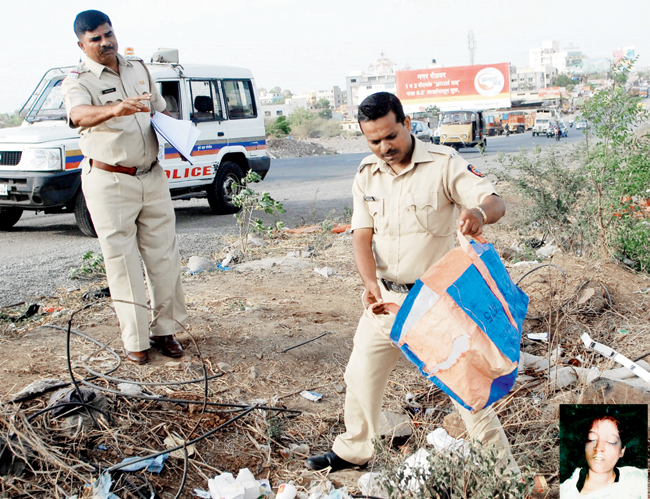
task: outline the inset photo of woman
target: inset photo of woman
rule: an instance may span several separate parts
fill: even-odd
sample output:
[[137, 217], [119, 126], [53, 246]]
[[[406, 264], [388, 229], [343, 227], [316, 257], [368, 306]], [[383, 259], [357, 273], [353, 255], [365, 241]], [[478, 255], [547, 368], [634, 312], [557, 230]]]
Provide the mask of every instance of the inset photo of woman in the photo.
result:
[[560, 405], [560, 499], [648, 499], [648, 405], [571, 405]]

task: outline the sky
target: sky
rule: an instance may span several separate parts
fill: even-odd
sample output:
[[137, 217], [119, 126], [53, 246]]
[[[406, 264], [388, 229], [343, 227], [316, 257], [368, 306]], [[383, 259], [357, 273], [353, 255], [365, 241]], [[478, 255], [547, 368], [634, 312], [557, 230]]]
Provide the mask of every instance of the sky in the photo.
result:
[[244, 67], [252, 70], [258, 87], [269, 89], [278, 86], [296, 93], [327, 88], [336, 85], [345, 89], [345, 77], [354, 72], [365, 71], [383, 51], [398, 69], [422, 69], [434, 59], [444, 66], [468, 65], [470, 61], [467, 39], [471, 29], [475, 39], [475, 65], [508, 62], [521, 66], [528, 65], [528, 48], [541, 47], [543, 40], [558, 40], [562, 51], [571, 45], [592, 58], [610, 58], [615, 48], [633, 45], [639, 58], [637, 67], [650, 67], [650, 8], [646, 0], [477, 0], [228, 0], [83, 0], [5, 0], [0, 8], [3, 25], [0, 34], [0, 113], [9, 113], [21, 108], [48, 68], [78, 64], [81, 54], [72, 26], [76, 13], [88, 9], [102, 10], [111, 18], [120, 48], [133, 47], [136, 54], [146, 60], [160, 47], [179, 49], [181, 63], [202, 63]]

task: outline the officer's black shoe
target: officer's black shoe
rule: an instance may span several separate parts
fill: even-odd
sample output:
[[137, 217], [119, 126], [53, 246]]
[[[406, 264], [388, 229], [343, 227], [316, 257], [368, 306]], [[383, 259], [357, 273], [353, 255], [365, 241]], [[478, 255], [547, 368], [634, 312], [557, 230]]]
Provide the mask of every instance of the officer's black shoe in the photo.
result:
[[345, 460], [336, 455], [332, 450], [326, 453], [327, 454], [312, 456], [306, 460], [306, 467], [310, 469], [318, 471], [331, 467], [331, 471], [333, 472], [344, 469], [358, 467], [363, 468], [367, 465], [358, 465]]

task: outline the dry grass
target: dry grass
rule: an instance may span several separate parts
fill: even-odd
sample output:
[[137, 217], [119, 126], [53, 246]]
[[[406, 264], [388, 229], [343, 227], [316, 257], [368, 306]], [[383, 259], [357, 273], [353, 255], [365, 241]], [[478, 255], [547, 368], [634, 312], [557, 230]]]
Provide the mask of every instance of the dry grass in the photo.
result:
[[[304, 453], [291, 450], [298, 444], [308, 444], [310, 454], [327, 450], [344, 427], [342, 419], [343, 395], [339, 390], [359, 312], [360, 285], [352, 262], [349, 236], [308, 234], [278, 237], [262, 248], [252, 248], [246, 259], [285, 256], [288, 252], [314, 249], [312, 264], [335, 267], [338, 275], [325, 279], [310, 270], [292, 271], [278, 267], [242, 275], [231, 272], [185, 276], [184, 282], [190, 315], [190, 330], [180, 338], [188, 353], [177, 362], [154, 355], [148, 366], [122, 365], [112, 376], [144, 382], [175, 382], [202, 377], [202, 356], [209, 375], [222, 375], [209, 382], [208, 401], [220, 403], [295, 408], [303, 411], [299, 416], [258, 409], [196, 444], [195, 454], [190, 457], [187, 484], [181, 497], [190, 498], [192, 487], [207, 488], [207, 480], [220, 472], [249, 467], [258, 478], [269, 478], [275, 486], [291, 479], [305, 490], [312, 481], [324, 480], [324, 474], [309, 472], [303, 466]], [[14, 324], [3, 320], [0, 365], [4, 378], [0, 411], [0, 437], [29, 464], [21, 476], [4, 476], [0, 482], [2, 497], [62, 498], [83, 491], [84, 484], [96, 479], [98, 469], [106, 468], [130, 456], [142, 456], [165, 449], [164, 438], [174, 433], [187, 441], [215, 429], [237, 413], [211, 406], [202, 411], [203, 383], [145, 387], [150, 394], [200, 402], [193, 404], [130, 399], [107, 392], [111, 421], [98, 418], [99, 427], [86, 426], [71, 433], [64, 420], [44, 414], [28, 422], [26, 418], [47, 406], [47, 394], [18, 404], [9, 402], [21, 387], [36, 379], [55, 377], [67, 380], [64, 332], [41, 327], [45, 324], [65, 325], [71, 311], [84, 307], [83, 292], [103, 286], [97, 281], [80, 290], [38, 300], [46, 307], [64, 307], [60, 316], [45, 314]], [[581, 367], [614, 368], [606, 359], [585, 350], [578, 337], [584, 332], [631, 358], [650, 352], [647, 277], [631, 274], [611, 263], [589, 261], [558, 254], [552, 262], [562, 268], [566, 279], [553, 267], [546, 267], [526, 277], [520, 285], [530, 295], [532, 320], [525, 321], [522, 351], [549, 358], [558, 346], [563, 349], [562, 366], [580, 357]], [[558, 497], [558, 404], [602, 400], [603, 396], [582, 382], [560, 390], [549, 381], [550, 370], [539, 373], [525, 368], [512, 393], [495, 405], [517, 461], [544, 476], [551, 488], [539, 497]], [[444, 424], [451, 434], [453, 423], [444, 419], [453, 411], [448, 397], [427, 382], [404, 360], [391, 375], [383, 409], [404, 413], [407, 393], [413, 394], [423, 409], [433, 408], [429, 415], [419, 410], [412, 418], [413, 436], [400, 449], [385, 444], [372, 465], [377, 468], [398, 461], [411, 450], [426, 445], [426, 434]], [[169, 458], [161, 475], [142, 472], [122, 474], [116, 495], [127, 497], [126, 489], [151, 486], [161, 498], [174, 498], [183, 473], [183, 459]], [[121, 343], [112, 306], [105, 302], [77, 313], [72, 327], [119, 351]], [[84, 365], [102, 373], [115, 365], [115, 357], [89, 340], [72, 336], [72, 364], [78, 380], [89, 375]], [[504, 225], [490, 228], [488, 238], [501, 251], [520, 239]], [[321, 403], [307, 402], [297, 394], [306, 388], [326, 395]], [[525, 339], [528, 332], [549, 332], [548, 343]], [[93, 383], [115, 391], [116, 382], [100, 378]], [[324, 337], [282, 354], [287, 348], [325, 333]], [[512, 268], [511, 273], [515, 282], [530, 268]], [[595, 298], [582, 302], [583, 291], [593, 287]], [[25, 309], [25, 305], [2, 311], [14, 317]], [[233, 370], [225, 373], [217, 366], [225, 361]], [[354, 492], [356, 485], [351, 478], [347, 483]]]

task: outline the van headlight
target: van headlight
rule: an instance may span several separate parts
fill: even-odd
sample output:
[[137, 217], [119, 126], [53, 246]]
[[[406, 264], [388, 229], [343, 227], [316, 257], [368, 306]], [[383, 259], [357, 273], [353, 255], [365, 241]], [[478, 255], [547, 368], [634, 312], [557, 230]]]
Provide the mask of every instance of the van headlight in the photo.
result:
[[31, 171], [53, 171], [62, 169], [62, 157], [61, 150], [57, 148], [55, 149], [25, 149], [22, 153], [21, 161], [18, 166], [20, 170]]

